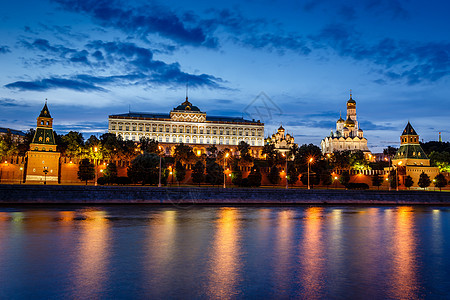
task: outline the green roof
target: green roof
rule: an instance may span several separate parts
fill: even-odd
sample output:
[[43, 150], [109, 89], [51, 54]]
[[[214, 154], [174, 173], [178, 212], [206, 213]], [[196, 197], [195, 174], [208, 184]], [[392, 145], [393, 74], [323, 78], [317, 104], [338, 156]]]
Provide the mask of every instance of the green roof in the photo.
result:
[[38, 127], [36, 130], [32, 143], [36, 144], [55, 145], [55, 140], [53, 132], [54, 131], [50, 128], [42, 128]]
[[425, 153], [422, 148], [419, 144], [404, 144], [406, 145], [401, 145], [396, 154], [393, 159], [428, 159]]

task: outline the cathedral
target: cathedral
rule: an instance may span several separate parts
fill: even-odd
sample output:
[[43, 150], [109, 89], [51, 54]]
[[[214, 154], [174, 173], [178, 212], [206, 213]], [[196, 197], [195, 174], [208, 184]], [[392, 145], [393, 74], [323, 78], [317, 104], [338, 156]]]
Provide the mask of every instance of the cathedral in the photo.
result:
[[333, 153], [335, 151], [343, 151], [347, 150], [354, 151], [360, 150], [367, 154], [370, 154], [367, 144], [367, 139], [363, 135], [363, 130], [359, 126], [356, 113], [356, 101], [352, 98], [352, 94], [350, 92], [350, 98], [347, 102], [347, 114], [345, 120], [340, 116], [336, 123], [336, 132], [331, 131], [331, 134], [321, 141], [321, 145], [322, 153], [325, 154]]

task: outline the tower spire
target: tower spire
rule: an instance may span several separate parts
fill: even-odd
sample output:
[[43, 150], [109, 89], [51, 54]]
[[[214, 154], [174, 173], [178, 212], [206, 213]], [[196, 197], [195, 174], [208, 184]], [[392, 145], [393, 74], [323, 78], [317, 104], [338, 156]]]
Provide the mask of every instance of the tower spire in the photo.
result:
[[352, 97], [352, 89], [350, 89], [350, 100]]
[[188, 81], [186, 84], [186, 101], [188, 101]]

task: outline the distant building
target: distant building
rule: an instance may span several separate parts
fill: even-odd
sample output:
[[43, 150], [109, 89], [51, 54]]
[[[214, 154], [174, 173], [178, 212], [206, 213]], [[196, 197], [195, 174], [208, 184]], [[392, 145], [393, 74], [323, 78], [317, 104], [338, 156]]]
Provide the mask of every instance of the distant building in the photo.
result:
[[274, 144], [276, 150], [282, 153], [288, 152], [294, 145], [294, 138], [292, 135], [288, 134], [285, 133], [285, 129], [281, 126], [280, 126], [275, 134], [274, 134], [266, 139], [266, 143], [269, 144]]
[[359, 126], [356, 113], [356, 101], [352, 99], [352, 95], [350, 92], [350, 98], [347, 102], [347, 115], [345, 120], [340, 117], [336, 123], [336, 132], [331, 131], [330, 135], [324, 138], [321, 142], [321, 148], [323, 154], [333, 153], [335, 151], [343, 151], [347, 150], [354, 151], [360, 150], [365, 152], [366, 156], [369, 156], [370, 152], [367, 145], [367, 139], [363, 135], [363, 130]]
[[151, 138], [161, 143], [167, 152], [177, 144], [182, 143], [188, 144], [194, 147], [194, 151], [204, 153], [206, 148], [211, 145], [217, 145], [218, 149], [235, 145], [237, 145], [242, 141], [246, 142], [252, 147], [258, 147], [262, 148], [264, 141], [264, 124], [257, 120], [247, 120], [241, 117], [233, 117], [209, 116], [191, 103], [187, 96], [185, 101], [175, 108], [168, 114], [163, 114], [136, 112], [131, 112], [123, 114], [109, 115], [109, 132], [121, 137], [125, 140], [139, 141], [143, 137]]
[[430, 166], [430, 161], [421, 146], [419, 140], [419, 136], [409, 122], [408, 122], [400, 137], [401, 145], [394, 157], [392, 161], [392, 165], [399, 168], [400, 174], [406, 176], [411, 176], [414, 182], [414, 186], [418, 186], [419, 177], [422, 172], [426, 173], [432, 181], [435, 176], [439, 174], [439, 168]]
[[5, 137], [9, 134], [11, 134], [11, 138], [13, 142], [18, 143], [19, 143], [23, 142], [25, 137], [25, 133], [21, 131], [8, 128], [6, 128], [0, 127], [0, 137]]
[[27, 162], [26, 183], [58, 183], [59, 163], [60, 154], [57, 150], [57, 147], [52, 127], [53, 119], [50, 114], [46, 102], [37, 120], [36, 132], [30, 145], [30, 149], [27, 153]]

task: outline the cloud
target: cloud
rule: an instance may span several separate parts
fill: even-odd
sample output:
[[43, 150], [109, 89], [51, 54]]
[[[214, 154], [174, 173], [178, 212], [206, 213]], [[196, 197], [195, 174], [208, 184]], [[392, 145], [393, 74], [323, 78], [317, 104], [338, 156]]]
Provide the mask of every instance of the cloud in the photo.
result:
[[[190, 74], [182, 71], [178, 62], [168, 64], [162, 61], [153, 59], [153, 51], [147, 48], [140, 47], [133, 43], [115, 42], [106, 42], [98, 40], [89, 42], [84, 48], [80, 50], [52, 44], [46, 39], [37, 39], [32, 42], [22, 41], [22, 45], [29, 49], [42, 51], [48, 54], [38, 62], [45, 66], [59, 62], [63, 64], [70, 63], [81, 64], [89, 68], [87, 73], [67, 76], [55, 76], [50, 78], [31, 81], [20, 81], [7, 84], [7, 88], [26, 90], [43, 91], [54, 88], [64, 88], [81, 91], [95, 90], [106, 91], [101, 85], [120, 84], [124, 85], [128, 84], [151, 86], [159, 85], [174, 86], [188, 83], [193, 87], [205, 87], [217, 89], [224, 89], [222, 79], [208, 74]], [[108, 69], [110, 73], [116, 73], [116, 75], [100, 76], [102, 75], [93, 76], [88, 73], [97, 73], [100, 67]], [[57, 60], [50, 58], [49, 54], [55, 56]]]
[[129, 8], [117, 1], [112, 0], [108, 1], [90, 0], [54, 0], [67, 10], [84, 13], [90, 16], [103, 26], [111, 27], [119, 29], [131, 34], [136, 34], [145, 37], [150, 34], [157, 34], [163, 37], [185, 45], [215, 47], [216, 45], [207, 35], [203, 28], [196, 26], [188, 26], [173, 12], [155, 5]]
[[5, 85], [6, 88], [19, 90], [22, 91], [46, 91], [51, 89], [55, 89], [62, 88], [77, 91], [100, 91], [104, 92], [106, 90], [89, 82], [81, 80], [60, 78], [61, 77], [51, 77], [49, 78], [32, 81], [18, 81]]
[[11, 52], [10, 48], [7, 46], [0, 46], [0, 54], [5, 54]]
[[[359, 61], [367, 61], [382, 67], [377, 71], [389, 80], [404, 80], [411, 85], [426, 81], [434, 82], [450, 74], [450, 43], [399, 41], [388, 38], [383, 39], [373, 44], [369, 44], [364, 41], [361, 34], [351, 29], [350, 26], [343, 24], [330, 24], [323, 28], [319, 34], [310, 37], [315, 49], [322, 49], [331, 48], [339, 55], [343, 57], [350, 57]], [[376, 82], [384, 85], [385, 81], [378, 79]]]
[[14, 99], [6, 98], [0, 98], [0, 106], [3, 107], [18, 107], [18, 106], [22, 107], [27, 106], [27, 105], [20, 103], [18, 103], [18, 101]]

